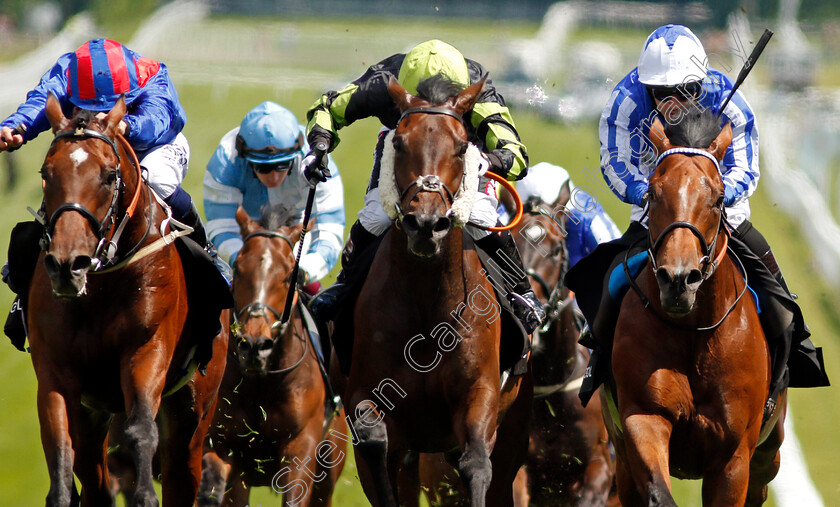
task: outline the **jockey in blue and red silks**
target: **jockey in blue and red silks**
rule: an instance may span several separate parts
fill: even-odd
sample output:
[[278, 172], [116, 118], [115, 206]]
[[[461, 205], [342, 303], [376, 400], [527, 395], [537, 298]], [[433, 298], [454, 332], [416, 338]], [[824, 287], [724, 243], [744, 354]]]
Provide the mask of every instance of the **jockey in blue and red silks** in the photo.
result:
[[0, 123], [0, 151], [17, 148], [51, 128], [45, 112], [48, 95], [53, 94], [57, 98], [65, 116], [71, 117], [77, 108], [98, 112], [102, 117], [115, 105], [120, 96], [125, 96], [127, 112], [117, 128], [136, 152], [150, 185], [172, 209], [173, 218], [195, 229], [189, 236], [207, 250], [220, 272], [230, 281], [229, 267], [219, 259], [207, 238], [199, 215], [191, 197], [181, 186], [188, 169], [190, 147], [182, 131], [186, 122], [186, 115], [166, 66], [161, 62], [142, 56], [116, 41], [96, 38], [85, 43], [75, 51], [62, 55], [27, 95], [26, 100], [16, 111]]

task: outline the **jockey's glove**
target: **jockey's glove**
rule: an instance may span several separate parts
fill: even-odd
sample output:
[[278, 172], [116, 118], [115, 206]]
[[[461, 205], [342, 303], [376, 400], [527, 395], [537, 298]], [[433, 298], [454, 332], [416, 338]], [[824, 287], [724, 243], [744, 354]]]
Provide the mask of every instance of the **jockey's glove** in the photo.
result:
[[724, 185], [724, 206], [728, 207], [732, 206], [737, 198], [736, 189], [734, 186], [728, 185]]
[[297, 276], [296, 284], [297, 288], [302, 288], [309, 285], [310, 279], [308, 273], [303, 269], [299, 267], [298, 269]]
[[312, 189], [320, 182], [326, 181], [331, 175], [328, 166], [328, 159], [325, 154], [329, 151], [330, 141], [328, 137], [323, 135], [315, 135], [310, 142], [310, 151], [304, 158], [302, 162], [304, 166], [304, 175]]
[[491, 151], [485, 154], [490, 164], [489, 171], [506, 178], [508, 171], [504, 166], [502, 159], [496, 152], [496, 150]]

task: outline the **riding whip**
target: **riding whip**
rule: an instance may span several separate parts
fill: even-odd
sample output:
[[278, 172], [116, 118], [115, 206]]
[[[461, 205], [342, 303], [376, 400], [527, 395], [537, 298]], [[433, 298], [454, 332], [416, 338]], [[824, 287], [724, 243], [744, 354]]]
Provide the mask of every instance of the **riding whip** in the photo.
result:
[[[303, 221], [295, 263], [291, 276], [290, 289], [288, 292], [281, 320], [283, 324], [287, 323], [290, 317], [292, 304], [297, 286], [297, 280], [300, 260], [302, 252], [305, 237], [307, 230], [307, 225], [311, 215], [317, 183], [311, 186], [308, 194], [304, 212]], [[315, 145], [315, 150], [320, 151], [326, 157], [327, 146], [326, 143], [320, 142]], [[308, 167], [309, 163], [320, 163], [309, 156], [308, 156], [302, 162], [303, 167]]]
[[720, 117], [725, 108], [728, 104], [732, 97], [746, 78], [754, 66], [758, 58], [774, 33], [770, 30], [765, 28], [765, 30], [746, 61], [737, 78], [731, 91], [718, 111], [717, 117]]

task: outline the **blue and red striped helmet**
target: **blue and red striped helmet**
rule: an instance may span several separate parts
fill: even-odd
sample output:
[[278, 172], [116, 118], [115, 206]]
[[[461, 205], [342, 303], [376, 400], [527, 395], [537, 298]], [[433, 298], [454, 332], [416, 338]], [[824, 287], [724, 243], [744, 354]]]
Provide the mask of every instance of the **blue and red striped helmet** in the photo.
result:
[[107, 111], [111, 109], [122, 94], [126, 94], [126, 103], [130, 104], [150, 78], [157, 74], [160, 67], [159, 62], [141, 56], [115, 41], [104, 39], [96, 39], [87, 42], [72, 53], [68, 70], [68, 91], [70, 101], [80, 108], [97, 111]]

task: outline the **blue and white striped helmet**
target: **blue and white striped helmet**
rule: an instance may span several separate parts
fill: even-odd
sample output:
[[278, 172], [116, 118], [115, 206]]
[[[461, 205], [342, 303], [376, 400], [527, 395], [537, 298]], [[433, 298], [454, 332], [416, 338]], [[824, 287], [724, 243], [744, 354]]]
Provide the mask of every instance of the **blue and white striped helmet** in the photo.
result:
[[666, 86], [671, 87], [690, 82], [703, 80], [707, 73], [707, 56], [702, 44], [695, 34], [685, 26], [669, 24], [658, 28], [647, 38], [640, 56], [638, 66], [639, 82], [649, 86]]

